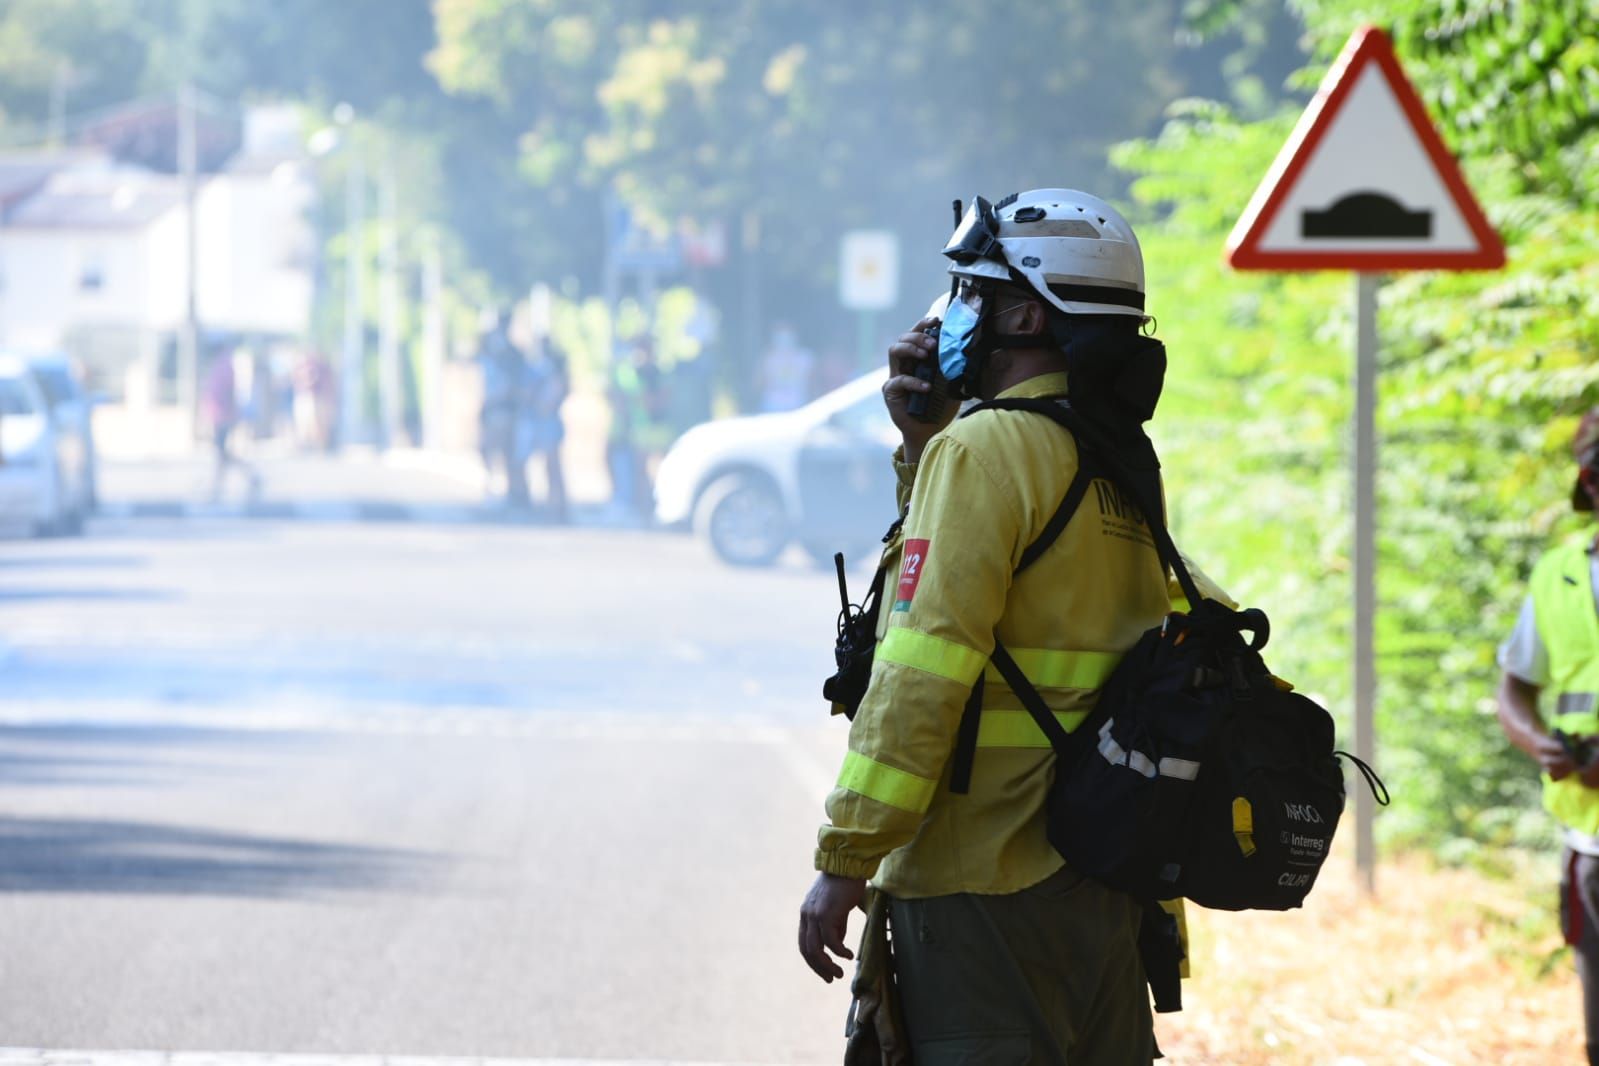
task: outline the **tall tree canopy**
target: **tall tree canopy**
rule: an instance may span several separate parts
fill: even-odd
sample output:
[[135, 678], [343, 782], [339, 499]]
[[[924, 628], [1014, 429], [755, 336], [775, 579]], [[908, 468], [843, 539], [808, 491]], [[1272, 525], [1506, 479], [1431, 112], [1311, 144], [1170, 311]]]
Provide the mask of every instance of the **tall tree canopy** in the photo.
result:
[[[1493, 717], [1494, 649], [1513, 621], [1530, 561], [1554, 537], [1578, 527], [1566, 503], [1573, 471], [1568, 446], [1578, 411], [1599, 400], [1599, 130], [1598, 32], [1591, 5], [1561, 0], [1539, 3], [1398, 0], [1381, 8], [1403, 61], [1509, 248], [1508, 268], [1494, 274], [1414, 274], [1393, 278], [1382, 293], [1380, 406], [1379, 734], [1397, 801], [1387, 832], [1468, 855], [1477, 840], [1548, 840], [1548, 823], [1537, 813], [1535, 772], [1503, 741]], [[1245, 598], [1272, 609], [1281, 634], [1278, 667], [1347, 708], [1349, 628], [1346, 432], [1350, 392], [1351, 284], [1347, 275], [1235, 275], [1221, 265], [1217, 252], [1301, 109], [1298, 100], [1257, 118], [1218, 103], [1184, 105], [1155, 138], [1124, 145], [1116, 154], [1146, 215], [1152, 295], [1173, 353], [1171, 385], [1161, 430], [1181, 524]], [[1353, 0], [1292, 1], [1312, 60], [1291, 82], [1301, 93], [1314, 85], [1350, 33], [1374, 12]], [[1196, 4], [1196, 27], [1214, 31], [1278, 6], [1269, 0]]]

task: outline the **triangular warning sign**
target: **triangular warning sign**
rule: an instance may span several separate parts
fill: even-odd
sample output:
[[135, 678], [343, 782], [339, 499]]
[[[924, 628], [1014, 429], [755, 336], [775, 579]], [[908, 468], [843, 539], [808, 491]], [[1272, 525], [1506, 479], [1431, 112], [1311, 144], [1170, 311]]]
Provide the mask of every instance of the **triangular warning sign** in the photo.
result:
[[1336, 269], [1377, 272], [1423, 269], [1494, 269], [1504, 265], [1504, 246], [1480, 209], [1397, 60], [1388, 37], [1374, 26], [1357, 30], [1330, 71], [1229, 238], [1227, 260], [1234, 268], [1248, 270], [1303, 270]]

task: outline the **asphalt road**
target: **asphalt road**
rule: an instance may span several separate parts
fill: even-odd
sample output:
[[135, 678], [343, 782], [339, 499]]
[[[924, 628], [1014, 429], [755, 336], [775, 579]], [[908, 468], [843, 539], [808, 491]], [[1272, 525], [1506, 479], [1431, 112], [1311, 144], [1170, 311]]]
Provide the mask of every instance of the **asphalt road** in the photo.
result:
[[129, 520], [100, 522], [82, 542], [0, 541], [0, 1044], [30, 1047], [786, 1063], [837, 1061], [848, 994], [811, 976], [792, 945], [821, 803], [844, 747], [843, 722], [828, 720], [817, 689], [828, 667], [836, 591], [831, 575], [796, 561], [767, 572], [730, 571], [686, 538], [631, 532], [466, 526]]

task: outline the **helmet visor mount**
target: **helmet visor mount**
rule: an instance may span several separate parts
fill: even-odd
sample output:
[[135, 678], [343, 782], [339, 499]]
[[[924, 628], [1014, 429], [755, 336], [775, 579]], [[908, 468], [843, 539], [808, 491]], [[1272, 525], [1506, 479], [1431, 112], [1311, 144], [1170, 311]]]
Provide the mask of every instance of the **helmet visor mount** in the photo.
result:
[[991, 284], [979, 283], [976, 278], [961, 276], [960, 268], [981, 264], [989, 269], [980, 272], [1008, 276], [1010, 272], [999, 238], [999, 224], [995, 211], [987, 200], [979, 196], [974, 198], [962, 214], [942, 253], [956, 264], [951, 271], [956, 274], [940, 328], [938, 357], [941, 372], [958, 395], [974, 396], [986, 352], [980, 341], [986, 300]]
[[999, 243], [999, 224], [992, 206], [983, 197], [975, 197], [960, 220], [953, 234], [943, 250], [943, 254], [958, 264], [969, 264], [980, 259], [992, 259], [1001, 263], [1005, 262], [1003, 251]]

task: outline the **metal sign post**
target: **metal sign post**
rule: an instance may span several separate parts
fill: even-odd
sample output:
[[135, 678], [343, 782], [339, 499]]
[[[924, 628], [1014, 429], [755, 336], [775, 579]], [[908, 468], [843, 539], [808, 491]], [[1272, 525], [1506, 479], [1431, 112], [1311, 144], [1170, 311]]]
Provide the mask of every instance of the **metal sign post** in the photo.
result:
[[[1353, 673], [1354, 718], [1353, 737], [1356, 756], [1369, 765], [1375, 764], [1375, 734], [1374, 711], [1377, 683], [1375, 665], [1374, 628], [1376, 609], [1376, 458], [1377, 303], [1380, 276], [1367, 272], [1356, 272], [1355, 301], [1356, 336], [1354, 377], [1355, 385], [1352, 451], [1353, 495], [1353, 559], [1354, 609], [1352, 642], [1354, 654]], [[1374, 799], [1369, 789], [1355, 788], [1357, 876], [1366, 892], [1375, 892]]]
[[[1228, 264], [1240, 270], [1352, 270], [1356, 272], [1355, 402], [1351, 454], [1353, 489], [1353, 747], [1360, 760], [1375, 765], [1376, 478], [1377, 291], [1381, 272], [1420, 269], [1496, 269], [1504, 263], [1504, 247], [1476, 203], [1381, 30], [1369, 26], [1356, 31], [1330, 71], [1228, 240]], [[1355, 788], [1357, 876], [1367, 893], [1375, 890], [1374, 800], [1366, 789]]]

